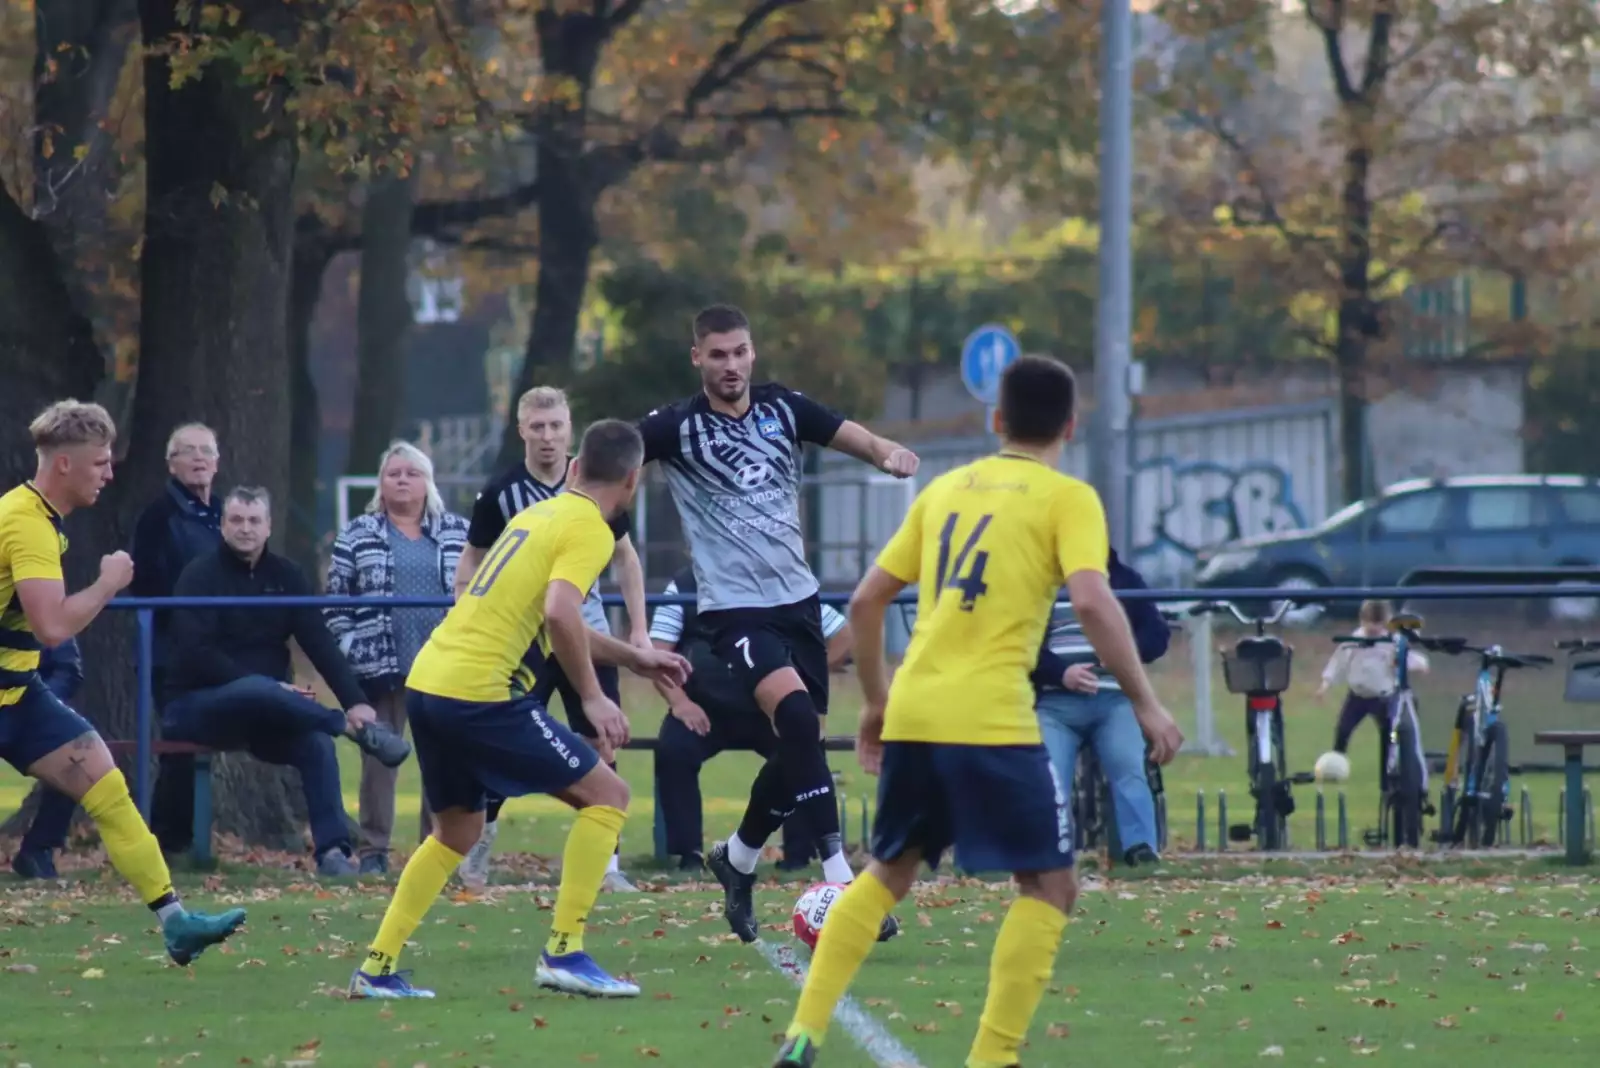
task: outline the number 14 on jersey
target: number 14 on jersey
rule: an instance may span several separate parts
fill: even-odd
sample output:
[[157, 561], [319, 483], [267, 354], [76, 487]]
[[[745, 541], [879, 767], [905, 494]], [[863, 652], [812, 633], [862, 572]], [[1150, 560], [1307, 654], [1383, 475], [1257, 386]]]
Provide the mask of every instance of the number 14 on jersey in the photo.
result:
[[952, 512], [947, 517], [940, 532], [938, 561], [936, 577], [940, 597], [945, 590], [955, 590], [961, 593], [960, 610], [969, 612], [974, 609], [977, 599], [988, 591], [983, 579], [989, 554], [978, 546], [992, 518], [992, 514], [983, 514], [977, 518], [952, 561], [951, 552], [963, 519], [960, 514]]

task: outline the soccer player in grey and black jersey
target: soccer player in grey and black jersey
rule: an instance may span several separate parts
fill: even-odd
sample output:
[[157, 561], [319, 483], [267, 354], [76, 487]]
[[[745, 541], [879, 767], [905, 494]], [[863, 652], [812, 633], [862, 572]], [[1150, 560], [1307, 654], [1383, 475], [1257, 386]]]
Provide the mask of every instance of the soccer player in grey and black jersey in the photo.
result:
[[[775, 383], [751, 386], [755, 350], [747, 317], [737, 308], [720, 304], [700, 311], [693, 321], [692, 363], [702, 375], [702, 392], [651, 412], [639, 425], [648, 461], [661, 462], [688, 541], [697, 585], [697, 610], [717, 654], [726, 658], [772, 722], [778, 738], [777, 751], [756, 776], [743, 820], [734, 836], [712, 847], [706, 862], [725, 889], [725, 912], [730, 928], [746, 943], [758, 938], [753, 905], [754, 872], [763, 844], [800, 807], [821, 841], [825, 878], [843, 884], [854, 877], [840, 846], [839, 817], [822, 740], [829, 686], [827, 646], [821, 631], [817, 581], [807, 563], [798, 509], [802, 451], [806, 443], [832, 447], [902, 479], [916, 475], [918, 456], [803, 395]], [[889, 938], [898, 929], [890, 916], [880, 937]]]

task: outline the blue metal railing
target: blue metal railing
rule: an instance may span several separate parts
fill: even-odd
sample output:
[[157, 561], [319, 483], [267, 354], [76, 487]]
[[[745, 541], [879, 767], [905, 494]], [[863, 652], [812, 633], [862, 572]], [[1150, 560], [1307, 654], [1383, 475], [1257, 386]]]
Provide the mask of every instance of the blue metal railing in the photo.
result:
[[[148, 817], [150, 806], [150, 760], [154, 730], [153, 657], [155, 611], [191, 608], [311, 607], [371, 607], [376, 601], [387, 607], [450, 607], [452, 598], [295, 596], [259, 597], [225, 597], [119, 598], [107, 604], [110, 609], [136, 612], [138, 635], [135, 794], [140, 810]], [[1448, 585], [1383, 588], [1339, 587], [1292, 591], [1264, 588], [1172, 589], [1116, 591], [1121, 600], [1172, 603], [1225, 600], [1238, 602], [1291, 600], [1306, 604], [1377, 599], [1424, 600], [1600, 598], [1600, 584], [1571, 584], [1552, 585]], [[647, 605], [694, 604], [694, 594], [653, 594], [646, 597]], [[824, 593], [819, 596], [823, 602], [841, 606], [850, 599], [847, 593]], [[915, 594], [908, 590], [897, 599], [898, 604], [915, 604]], [[619, 595], [604, 596], [607, 606], [620, 606], [624, 603]]]

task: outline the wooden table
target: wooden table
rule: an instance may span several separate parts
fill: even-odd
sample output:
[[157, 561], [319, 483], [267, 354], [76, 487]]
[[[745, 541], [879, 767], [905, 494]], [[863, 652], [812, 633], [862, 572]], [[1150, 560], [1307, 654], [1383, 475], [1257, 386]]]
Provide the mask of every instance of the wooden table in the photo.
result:
[[1587, 846], [1587, 821], [1583, 790], [1583, 751], [1586, 746], [1600, 745], [1600, 730], [1547, 730], [1534, 733], [1536, 744], [1563, 747], [1566, 779], [1565, 798], [1566, 854], [1568, 863], [1575, 865], [1587, 864], [1591, 859]]

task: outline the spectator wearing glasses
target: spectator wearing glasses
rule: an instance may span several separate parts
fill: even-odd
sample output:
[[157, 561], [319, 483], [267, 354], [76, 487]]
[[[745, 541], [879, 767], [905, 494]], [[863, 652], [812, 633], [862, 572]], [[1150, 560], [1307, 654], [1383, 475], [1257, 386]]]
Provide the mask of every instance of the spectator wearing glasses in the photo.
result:
[[[299, 771], [305, 792], [318, 873], [334, 877], [357, 874], [332, 739], [345, 736], [387, 766], [396, 767], [410, 754], [410, 745], [378, 719], [318, 608], [207, 608], [175, 610], [171, 637], [182, 655], [175, 658], [167, 678], [163, 724], [165, 736], [224, 750], [244, 750], [269, 763], [292, 766]], [[173, 591], [178, 597], [227, 598], [312, 595], [312, 585], [298, 565], [269, 551], [270, 499], [265, 489], [239, 487], [224, 500], [222, 547], [188, 564]], [[317, 701], [313, 690], [293, 683], [289, 642], [293, 637], [334, 694], [341, 708], [329, 709]]]
[[[436, 487], [432, 462], [416, 445], [395, 441], [380, 458], [378, 486], [364, 514], [351, 520], [335, 538], [327, 586], [329, 595], [381, 598], [450, 597], [468, 529], [467, 520], [446, 510]], [[416, 655], [445, 614], [445, 608], [392, 608], [334, 606], [324, 610], [327, 624], [356, 673], [380, 721], [399, 735], [406, 729], [405, 680]], [[388, 872], [388, 853], [394, 825], [397, 772], [369, 754], [363, 756], [360, 791], [360, 872]], [[421, 816], [420, 840], [432, 830], [425, 802]]]
[[[142, 511], [136, 522], [130, 548], [135, 573], [127, 594], [137, 597], [170, 597], [180, 574], [193, 559], [215, 552], [221, 542], [221, 507], [212, 492], [221, 459], [216, 433], [200, 422], [182, 424], [171, 432], [165, 448], [169, 479], [161, 494]], [[192, 839], [193, 757], [187, 754], [163, 754], [152, 796], [151, 828], [167, 853], [183, 853], [189, 848]], [[154, 613], [153, 692], [161, 694], [171, 655], [172, 611]]]

